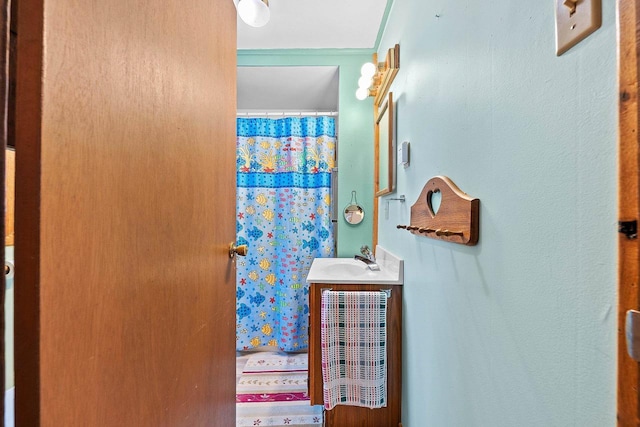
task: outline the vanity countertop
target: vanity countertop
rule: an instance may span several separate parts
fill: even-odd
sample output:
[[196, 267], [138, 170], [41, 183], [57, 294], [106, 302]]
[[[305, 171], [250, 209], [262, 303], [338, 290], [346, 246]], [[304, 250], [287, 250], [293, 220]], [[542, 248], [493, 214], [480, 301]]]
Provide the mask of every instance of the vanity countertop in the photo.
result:
[[364, 262], [351, 258], [315, 258], [307, 276], [307, 283], [375, 284], [380, 284], [399, 285], [403, 284], [403, 261], [378, 245], [375, 252], [376, 256], [376, 263], [380, 266], [380, 271], [371, 271]]

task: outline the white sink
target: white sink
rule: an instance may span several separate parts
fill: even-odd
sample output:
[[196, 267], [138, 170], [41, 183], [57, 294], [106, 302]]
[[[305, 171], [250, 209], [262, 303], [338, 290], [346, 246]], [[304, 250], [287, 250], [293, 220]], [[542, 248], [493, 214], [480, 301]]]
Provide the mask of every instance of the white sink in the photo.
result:
[[307, 283], [335, 283], [358, 284], [403, 284], [403, 261], [377, 245], [376, 250], [376, 261], [380, 268], [379, 272], [370, 270], [364, 262], [351, 258], [315, 258], [307, 276]]
[[315, 259], [310, 270], [317, 270], [317, 273], [323, 277], [333, 276], [337, 276], [345, 278], [356, 277], [367, 274], [367, 271], [370, 271], [364, 262], [349, 258], [322, 258], [318, 259]]

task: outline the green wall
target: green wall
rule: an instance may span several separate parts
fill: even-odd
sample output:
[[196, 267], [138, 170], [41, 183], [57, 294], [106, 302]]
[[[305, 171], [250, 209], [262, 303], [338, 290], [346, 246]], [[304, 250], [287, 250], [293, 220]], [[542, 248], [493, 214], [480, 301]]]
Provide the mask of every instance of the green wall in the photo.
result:
[[264, 51], [238, 50], [238, 66], [339, 66], [338, 160], [337, 165], [339, 170], [337, 207], [340, 213], [350, 201], [352, 191], [356, 190], [358, 202], [365, 209], [365, 219], [359, 225], [351, 226], [343, 220], [341, 214], [338, 223], [338, 256], [350, 257], [359, 252], [360, 246], [364, 244], [371, 246], [372, 237], [373, 189], [373, 105], [371, 98], [360, 102], [354, 97], [362, 64], [371, 61], [373, 50], [366, 50], [317, 49], [319, 50], [268, 50]]
[[[616, 426], [616, 263], [616, 183], [617, 109], [615, 1], [603, 1], [603, 27], [561, 57], [555, 56], [553, 2], [441, 0], [394, 0], [377, 50], [380, 55], [396, 43], [400, 44], [401, 68], [393, 84], [397, 118], [396, 140], [411, 142], [411, 167], [397, 171], [397, 192], [388, 197], [407, 196], [407, 203], [391, 202], [388, 220], [385, 216], [385, 197], [380, 200], [379, 244], [405, 260], [403, 316], [403, 425], [410, 427], [545, 427], [562, 426], [601, 427]], [[339, 256], [351, 256], [364, 241], [370, 243], [372, 188], [372, 100], [359, 103], [353, 96], [361, 64], [370, 59], [370, 52], [342, 54], [326, 51], [239, 52], [238, 65], [340, 65], [340, 121], [339, 126], [340, 208], [347, 203], [354, 188], [368, 215], [362, 226], [351, 229], [341, 220], [339, 231]], [[480, 199], [480, 239], [477, 246], [467, 247], [412, 235], [394, 226], [410, 223], [410, 209], [426, 182], [435, 175], [448, 175], [462, 190]]]
[[[547, 427], [558, 426], [603, 427], [616, 425], [616, 244], [617, 106], [615, 1], [603, 0], [603, 27], [561, 57], [555, 56], [554, 1], [395, 0], [380, 45], [380, 52], [399, 42], [402, 65], [391, 89], [397, 102], [397, 140], [411, 142], [411, 167], [398, 171], [398, 194], [406, 194], [407, 203], [392, 202], [388, 221], [382, 214], [379, 227], [380, 245], [405, 259], [404, 312], [403, 425], [410, 427]], [[428, 179], [437, 175], [448, 175], [463, 191], [480, 199], [480, 238], [478, 246], [468, 247], [412, 235], [394, 226], [410, 222], [410, 209]]]

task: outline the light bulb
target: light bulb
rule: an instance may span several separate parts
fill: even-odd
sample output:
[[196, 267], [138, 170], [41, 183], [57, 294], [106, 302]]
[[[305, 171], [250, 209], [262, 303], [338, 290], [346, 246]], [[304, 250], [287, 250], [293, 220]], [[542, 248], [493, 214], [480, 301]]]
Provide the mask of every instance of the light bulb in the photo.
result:
[[358, 100], [362, 100], [366, 99], [369, 95], [369, 92], [367, 88], [363, 88], [361, 87], [356, 90], [356, 97]]
[[238, 13], [242, 20], [248, 25], [255, 27], [262, 27], [269, 21], [270, 15], [270, 11], [268, 5], [268, 1], [264, 0], [240, 0], [237, 7]]
[[376, 71], [376, 66], [372, 63], [369, 62], [364, 64], [361, 68], [361, 75], [366, 77], [371, 78], [375, 75]]
[[371, 86], [372, 82], [372, 78], [370, 77], [365, 76], [361, 76], [358, 81], [358, 85], [360, 88], [364, 88], [367, 89]]

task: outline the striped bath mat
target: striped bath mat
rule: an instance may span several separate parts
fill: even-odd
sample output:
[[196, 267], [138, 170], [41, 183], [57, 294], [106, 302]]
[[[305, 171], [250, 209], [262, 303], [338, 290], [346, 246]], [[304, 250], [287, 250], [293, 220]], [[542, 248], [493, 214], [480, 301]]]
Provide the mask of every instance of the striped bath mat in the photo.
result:
[[244, 368], [237, 385], [236, 404], [236, 426], [293, 426], [322, 425], [322, 406], [316, 405], [310, 405], [307, 386], [308, 368], [308, 357], [307, 353], [287, 354], [276, 352], [261, 352], [250, 356]]
[[386, 320], [387, 293], [378, 291], [327, 291], [322, 292], [321, 303], [321, 342], [324, 406], [328, 411], [338, 404], [371, 408], [385, 407], [387, 398], [386, 381], [387, 377]]

